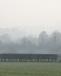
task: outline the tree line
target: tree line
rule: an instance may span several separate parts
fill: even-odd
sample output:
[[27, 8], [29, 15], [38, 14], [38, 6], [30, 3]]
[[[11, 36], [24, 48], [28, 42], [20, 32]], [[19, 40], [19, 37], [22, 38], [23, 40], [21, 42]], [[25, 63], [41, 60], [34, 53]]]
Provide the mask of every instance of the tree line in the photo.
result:
[[5, 35], [0, 35], [0, 53], [36, 53], [34, 52], [38, 53], [42, 51], [43, 52], [48, 51], [49, 52], [53, 52], [60, 53], [61, 51], [61, 33], [57, 31], [56, 31], [51, 34], [47, 34], [46, 31], [42, 31], [39, 35], [38, 37], [24, 37], [20, 38], [15, 41], [12, 41], [8, 33], [7, 35], [3, 34]]

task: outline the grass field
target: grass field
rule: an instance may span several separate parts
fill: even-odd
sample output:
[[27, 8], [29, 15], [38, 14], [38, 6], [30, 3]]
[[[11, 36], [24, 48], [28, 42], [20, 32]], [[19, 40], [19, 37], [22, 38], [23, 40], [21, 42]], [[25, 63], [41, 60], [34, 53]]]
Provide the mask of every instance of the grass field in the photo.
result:
[[26, 63], [22, 62], [24, 63], [0, 63], [0, 76], [61, 76], [61, 63]]

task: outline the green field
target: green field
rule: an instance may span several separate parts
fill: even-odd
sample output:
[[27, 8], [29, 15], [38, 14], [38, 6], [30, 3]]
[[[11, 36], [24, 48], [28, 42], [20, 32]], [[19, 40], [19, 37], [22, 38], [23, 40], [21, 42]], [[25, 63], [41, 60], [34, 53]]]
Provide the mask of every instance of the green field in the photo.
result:
[[0, 63], [0, 76], [61, 76], [61, 63], [28, 63], [30, 62], [26, 63], [22, 62], [24, 63], [10, 63], [6, 62], [8, 63]]

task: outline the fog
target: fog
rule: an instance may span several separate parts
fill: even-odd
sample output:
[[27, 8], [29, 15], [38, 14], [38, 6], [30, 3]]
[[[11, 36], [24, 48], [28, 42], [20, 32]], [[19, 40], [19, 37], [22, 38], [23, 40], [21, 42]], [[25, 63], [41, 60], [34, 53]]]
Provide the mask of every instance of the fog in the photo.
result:
[[[2, 29], [2, 32], [0, 29], [0, 53], [31, 53], [29, 54], [36, 53], [40, 54], [44, 53], [42, 54], [51, 53], [56, 53], [54, 54], [59, 53], [57, 54], [61, 53], [61, 32], [57, 31], [55, 31], [50, 34], [49, 34], [45, 31], [40, 32], [38, 35], [39, 36], [35, 36], [28, 34], [30, 35], [28, 35], [22, 32], [17, 31], [19, 30], [13, 31], [13, 29], [9, 30], [8, 28], [8, 30], [4, 29]], [[23, 33], [23, 35], [21, 34]]]

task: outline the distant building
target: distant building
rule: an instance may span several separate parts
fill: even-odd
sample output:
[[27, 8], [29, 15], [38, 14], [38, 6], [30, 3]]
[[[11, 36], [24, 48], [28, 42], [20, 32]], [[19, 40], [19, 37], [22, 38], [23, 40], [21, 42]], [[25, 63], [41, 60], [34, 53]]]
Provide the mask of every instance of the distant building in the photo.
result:
[[0, 62], [56, 62], [58, 57], [58, 55], [56, 54], [0, 54]]

